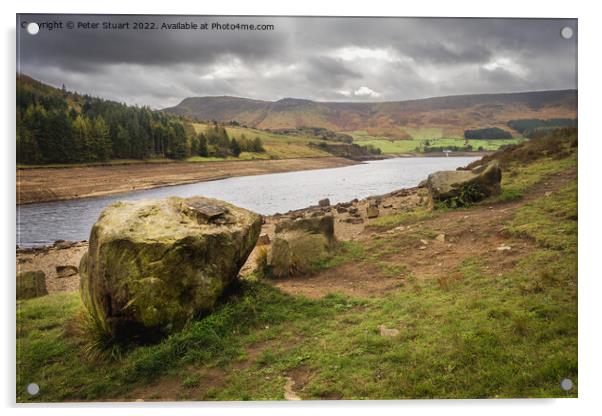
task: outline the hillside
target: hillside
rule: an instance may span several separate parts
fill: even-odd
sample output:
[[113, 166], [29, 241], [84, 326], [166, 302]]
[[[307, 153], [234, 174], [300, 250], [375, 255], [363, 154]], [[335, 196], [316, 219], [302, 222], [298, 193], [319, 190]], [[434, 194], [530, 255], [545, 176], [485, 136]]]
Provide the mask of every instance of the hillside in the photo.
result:
[[189, 156], [190, 127], [178, 117], [145, 107], [130, 106], [113, 101], [69, 91], [64, 87], [60, 89], [47, 85], [23, 74], [17, 74], [16, 87], [17, 143], [17, 163], [33, 164], [97, 162], [102, 162], [112, 159], [146, 159], [152, 157], [164, 157], [176, 159], [182, 159]]
[[[474, 163], [472, 167], [496, 158], [502, 168], [502, 194], [465, 208], [430, 210], [423, 202], [426, 190], [418, 187], [382, 195], [382, 215], [353, 226], [344, 221], [350, 214], [333, 209], [340, 246], [330, 256], [316, 261], [313, 274], [276, 279], [266, 278], [252, 260], [250, 269], [212, 314], [193, 321], [183, 331], [152, 345], [126, 344], [100, 351], [105, 345], [86, 330], [77, 275], [56, 280], [72, 282], [72, 287], [50, 287], [50, 295], [17, 302], [17, 402], [97, 401], [112, 400], [234, 400], [462, 398], [578, 397], [577, 300], [577, 138], [575, 129], [555, 131], [552, 135], [512, 146]], [[81, 255], [81, 245], [70, 249], [19, 253], [19, 266], [34, 269], [42, 264], [57, 265], [56, 256]], [[26, 385], [34, 379], [42, 387], [38, 396], [26, 395]], [[560, 380], [570, 378], [575, 386], [568, 391], [562, 390]], [[263, 233], [282, 218], [266, 217]], [[364, 213], [368, 200], [354, 202]]]
[[445, 136], [460, 136], [465, 129], [488, 127], [509, 128], [505, 125], [511, 119], [537, 118], [541, 119], [560, 118], [577, 118], [577, 90], [555, 90], [547, 91], [495, 94], [462, 95], [393, 102], [318, 102], [307, 100], [287, 98], [273, 102], [226, 96], [214, 97], [188, 97], [176, 106], [164, 109], [168, 113], [186, 116], [198, 120], [236, 121], [247, 126], [263, 129], [273, 129], [307, 127], [321, 127], [336, 131], [364, 131], [373, 136], [385, 136], [395, 138], [404, 138], [408, 136], [407, 129], [430, 127], [441, 128]]

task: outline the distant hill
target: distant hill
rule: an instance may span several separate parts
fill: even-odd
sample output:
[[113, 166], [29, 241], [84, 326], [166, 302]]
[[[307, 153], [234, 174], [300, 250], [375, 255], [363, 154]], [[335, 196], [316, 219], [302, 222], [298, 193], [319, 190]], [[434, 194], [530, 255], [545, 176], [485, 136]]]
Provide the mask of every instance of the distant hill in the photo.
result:
[[461, 135], [464, 130], [473, 128], [494, 127], [507, 128], [506, 124], [509, 120], [528, 118], [534, 119], [577, 118], [577, 90], [552, 90], [545, 91], [498, 94], [482, 94], [439, 97], [416, 100], [388, 102], [319, 102], [301, 99], [287, 98], [273, 102], [226, 96], [185, 98], [179, 105], [164, 109], [165, 112], [184, 116], [199, 120], [236, 121], [246, 126], [263, 129], [276, 129], [306, 127], [321, 127], [336, 131], [366, 131], [370, 134], [401, 138], [407, 136], [403, 128], [439, 127], [448, 135]]

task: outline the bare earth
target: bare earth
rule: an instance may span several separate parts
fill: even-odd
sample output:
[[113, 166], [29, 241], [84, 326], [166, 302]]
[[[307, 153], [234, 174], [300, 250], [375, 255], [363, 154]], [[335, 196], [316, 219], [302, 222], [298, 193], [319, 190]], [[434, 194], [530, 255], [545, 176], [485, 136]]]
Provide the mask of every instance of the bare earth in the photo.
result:
[[[533, 250], [530, 241], [510, 237], [503, 232], [503, 223], [529, 201], [560, 189], [577, 176], [575, 170], [554, 175], [545, 183], [537, 186], [524, 199], [507, 203], [499, 203], [492, 207], [485, 206], [475, 207], [469, 212], [458, 210], [412, 225], [398, 227], [386, 232], [411, 235], [415, 229], [426, 225], [435, 232], [444, 235], [443, 241], [432, 239], [426, 242], [418, 239], [404, 251], [404, 260], [418, 279], [428, 279], [436, 277], [453, 268], [468, 256], [479, 255], [493, 267], [501, 271], [506, 267], [512, 266], [518, 255]], [[373, 270], [357, 269], [347, 264], [314, 276], [299, 277], [273, 280], [272, 284], [289, 293], [318, 299], [329, 293], [340, 292], [355, 296], [379, 296], [405, 283], [403, 276], [387, 279], [373, 278]], [[58, 278], [55, 269], [56, 265], [71, 265], [77, 267], [82, 256], [87, 249], [87, 242], [81, 242], [67, 249], [48, 248], [36, 250], [17, 250], [17, 271], [40, 270], [45, 272], [48, 292], [77, 290], [79, 286], [79, 274], [64, 278]], [[357, 207], [363, 222], [355, 225], [345, 221], [351, 217], [348, 213], [338, 213], [335, 206], [326, 208], [312, 207], [278, 216], [266, 217], [261, 233], [273, 239], [275, 224], [279, 221], [301, 215], [308, 216], [319, 209], [330, 212], [335, 216], [335, 234], [338, 241], [361, 240], [370, 239], [375, 231], [366, 228], [370, 220], [366, 218], [366, 208], [369, 199], [354, 202], [352, 206]], [[418, 188], [403, 190], [380, 197], [380, 214], [385, 215], [403, 211], [424, 203]], [[244, 277], [255, 269], [255, 258], [260, 245], [251, 254], [240, 273]], [[502, 244], [513, 248], [508, 251], [498, 251]]]
[[324, 157], [322, 158], [310, 158], [206, 162], [192, 163], [181, 162], [167, 163], [151, 163], [124, 165], [54, 168], [30, 168], [17, 170], [17, 204], [52, 201], [121, 193], [134, 190], [147, 189], [164, 186], [222, 179], [230, 177], [341, 167], [359, 163], [348, 159], [335, 157]]

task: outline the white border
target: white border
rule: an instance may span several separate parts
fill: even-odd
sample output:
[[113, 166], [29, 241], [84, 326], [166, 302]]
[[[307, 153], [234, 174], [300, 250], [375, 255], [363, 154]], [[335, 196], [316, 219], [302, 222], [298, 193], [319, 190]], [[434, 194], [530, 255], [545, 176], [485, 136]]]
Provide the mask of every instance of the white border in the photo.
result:
[[[362, 415], [373, 409], [382, 414], [397, 414], [404, 412], [453, 415], [526, 413], [551, 415], [590, 414], [600, 410], [601, 356], [600, 305], [602, 301], [602, 271], [597, 257], [601, 248], [602, 193], [599, 182], [602, 177], [598, 168], [602, 154], [602, 131], [600, 103], [602, 96], [600, 88], [600, 16], [594, 2], [564, 1], [527, 2], [523, 0], [506, 0], [499, 2], [469, 1], [443, 1], [399, 2], [375, 0], [353, 5], [350, 0], [250, 1], [221, 0], [216, 2], [184, 1], [151, 2], [142, 0], [85, 2], [70, 0], [28, 0], [12, 4], [2, 3], [3, 49], [1, 114], [4, 134], [2, 141], [1, 193], [3, 197], [2, 212], [2, 257], [4, 268], [2, 297], [3, 326], [2, 359], [3, 378], [0, 390], [9, 414], [21, 410], [29, 413], [37, 410], [49, 415], [60, 414], [129, 414], [143, 410], [148, 415], [165, 414], [170, 408], [189, 415], [201, 412], [262, 415], [268, 413], [305, 414], [309, 412], [323, 414], [341, 411], [349, 415]], [[235, 14], [360, 16], [364, 15], [484, 17], [552, 17], [579, 18], [579, 225], [579, 399], [478, 401], [310, 402], [221, 403], [131, 404], [114, 409], [108, 404], [74, 405], [56, 405], [44, 410], [37, 406], [15, 406], [15, 361], [14, 284], [9, 283], [15, 272], [14, 252], [15, 235], [15, 16], [17, 12], [44, 13], [214, 14]]]

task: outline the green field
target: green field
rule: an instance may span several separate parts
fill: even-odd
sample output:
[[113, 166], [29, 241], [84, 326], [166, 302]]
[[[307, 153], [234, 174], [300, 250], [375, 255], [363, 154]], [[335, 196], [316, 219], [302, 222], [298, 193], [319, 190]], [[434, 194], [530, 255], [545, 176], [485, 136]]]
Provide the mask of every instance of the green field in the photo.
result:
[[411, 135], [412, 139], [400, 140], [392, 140], [386, 137], [378, 136], [370, 136], [364, 131], [345, 132], [354, 138], [354, 143], [361, 145], [371, 145], [380, 149], [385, 154], [422, 153], [426, 144], [430, 147], [442, 147], [453, 146], [462, 147], [470, 144], [475, 152], [479, 147], [484, 151], [495, 151], [504, 145], [520, 143], [526, 140], [523, 137], [504, 140], [465, 140], [464, 138], [454, 137], [442, 138], [442, 129], [438, 128], [405, 128], [406, 132]]

